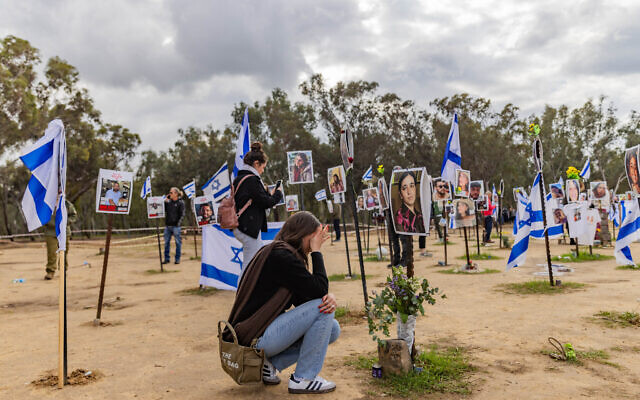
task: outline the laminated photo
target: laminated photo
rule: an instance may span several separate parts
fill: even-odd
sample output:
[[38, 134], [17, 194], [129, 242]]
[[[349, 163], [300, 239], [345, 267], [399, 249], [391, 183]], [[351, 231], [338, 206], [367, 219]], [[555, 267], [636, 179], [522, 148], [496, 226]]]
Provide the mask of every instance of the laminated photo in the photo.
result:
[[202, 196], [194, 198], [194, 206], [195, 210], [196, 220], [199, 226], [210, 225], [217, 223], [217, 204], [214, 204], [212, 196]]
[[162, 196], [147, 196], [147, 213], [149, 219], [161, 218], [165, 218], [164, 197]]
[[299, 208], [298, 195], [287, 195], [285, 200], [286, 204], [286, 210], [289, 212], [294, 212], [299, 210]]
[[380, 208], [380, 204], [378, 192], [378, 188], [368, 188], [363, 190], [363, 194], [365, 206], [365, 209], [369, 211], [372, 210], [376, 210]]
[[346, 175], [343, 166], [337, 166], [328, 169], [328, 180], [330, 192], [331, 194], [342, 193], [346, 192]]
[[408, 235], [419, 235], [426, 236], [428, 233], [427, 229], [430, 216], [432, 196], [430, 180], [424, 168], [414, 168], [416, 169], [397, 170], [393, 171], [390, 187], [390, 201], [391, 212], [396, 233]]
[[453, 202], [455, 225], [457, 227], [472, 227], [476, 225], [475, 208], [474, 201], [470, 199], [457, 199]]
[[466, 170], [456, 169], [455, 172], [455, 183], [454, 192], [457, 197], [469, 197], [470, 176], [470, 172]]
[[309, 149], [309, 151], [299, 151], [287, 152], [288, 169], [289, 177], [289, 184], [293, 184], [314, 183], [312, 153]]
[[471, 181], [470, 185], [469, 186], [469, 198], [473, 200], [478, 200], [479, 197], [484, 195], [485, 191], [484, 190], [484, 182], [480, 180], [475, 180], [477, 181]]
[[133, 182], [134, 174], [131, 172], [100, 169], [97, 182], [96, 195], [96, 212], [101, 213], [123, 214], [129, 215], [131, 195], [133, 188]]
[[433, 201], [437, 201], [452, 200], [452, 195], [451, 184], [445, 180], [440, 177], [433, 179]]

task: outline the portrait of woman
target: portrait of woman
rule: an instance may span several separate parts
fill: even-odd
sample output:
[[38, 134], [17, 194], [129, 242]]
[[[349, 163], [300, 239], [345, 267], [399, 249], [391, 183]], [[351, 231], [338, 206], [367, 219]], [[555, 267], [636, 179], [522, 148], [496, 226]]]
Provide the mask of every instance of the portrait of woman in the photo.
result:
[[470, 172], [466, 170], [456, 169], [455, 174], [456, 172], [456, 182], [454, 190], [456, 196], [461, 197], [469, 197], [470, 183]]
[[590, 198], [593, 200], [602, 200], [607, 198], [608, 191], [607, 190], [606, 182], [602, 181], [598, 181], [600, 182], [590, 182]]
[[556, 225], [559, 224], [564, 224], [567, 222], [567, 218], [562, 208], [557, 208], [553, 210], [554, 222]]
[[423, 178], [423, 169], [414, 169], [412, 170], [395, 170], [392, 176], [391, 202], [395, 231], [402, 234], [426, 234], [424, 216], [421, 206], [421, 182]]
[[345, 174], [343, 166], [336, 166], [328, 169], [328, 178], [330, 193], [334, 194], [341, 193], [345, 192]]
[[363, 190], [363, 196], [365, 200], [365, 206], [366, 210], [371, 210], [378, 209], [380, 205], [379, 202], [378, 189], [376, 188], [371, 188]]
[[293, 184], [310, 183], [314, 182], [313, 174], [312, 151], [295, 151], [287, 153], [289, 177], [289, 183]]
[[638, 151], [640, 146], [636, 146], [625, 150], [625, 165], [627, 177], [630, 189], [636, 194], [640, 194], [640, 176], [638, 168]]
[[563, 187], [561, 183], [553, 183], [549, 185], [552, 198], [557, 199], [563, 199], [564, 197], [564, 192]]
[[580, 197], [580, 186], [578, 180], [572, 179], [566, 181], [567, 195], [568, 200], [570, 203], [574, 203], [579, 201]]
[[299, 210], [298, 196], [296, 195], [287, 195], [286, 198], [286, 208], [288, 212], [294, 212]]
[[364, 197], [362, 196], [358, 196], [357, 201], [357, 211], [363, 211], [365, 210], [364, 201]]
[[454, 213], [455, 222], [457, 227], [471, 227], [475, 225], [475, 206], [473, 200], [465, 199], [455, 199], [454, 202]]

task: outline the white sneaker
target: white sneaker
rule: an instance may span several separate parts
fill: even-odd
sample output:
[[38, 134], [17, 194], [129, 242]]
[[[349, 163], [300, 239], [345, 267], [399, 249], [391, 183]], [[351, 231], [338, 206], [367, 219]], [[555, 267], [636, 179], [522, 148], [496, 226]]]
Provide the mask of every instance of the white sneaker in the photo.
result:
[[278, 370], [265, 358], [262, 370], [262, 379], [264, 384], [269, 385], [276, 385], [281, 382], [280, 378], [277, 376]]
[[293, 375], [291, 375], [288, 386], [288, 392], [292, 394], [318, 394], [330, 392], [334, 391], [336, 387], [335, 383], [326, 380], [319, 376], [318, 376], [313, 380], [309, 380], [301, 378], [297, 378]]

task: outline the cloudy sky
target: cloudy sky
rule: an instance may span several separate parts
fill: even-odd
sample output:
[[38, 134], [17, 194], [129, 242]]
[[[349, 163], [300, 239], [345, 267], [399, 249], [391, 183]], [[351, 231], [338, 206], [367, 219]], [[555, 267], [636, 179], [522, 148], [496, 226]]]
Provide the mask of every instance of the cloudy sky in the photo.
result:
[[524, 115], [540, 111], [545, 104], [578, 105], [603, 93], [611, 98], [624, 119], [640, 96], [637, 83], [640, 69], [640, 1], [438, 1], [346, 0], [166, 1], [160, 0], [134, 1], [0, 0], [0, 36], [11, 34], [28, 40], [41, 51], [44, 59], [58, 54], [79, 69], [82, 81], [96, 101], [105, 121], [121, 124], [141, 134], [144, 148], [167, 149], [175, 140], [178, 127], [211, 125], [221, 128], [231, 122], [229, 114], [234, 103], [263, 100], [274, 87], [284, 88], [295, 100], [300, 98], [296, 85], [313, 73], [322, 73], [331, 84], [340, 80], [361, 79], [379, 81], [382, 91], [393, 91], [425, 107], [431, 99], [463, 92], [492, 99], [497, 107], [509, 102], [520, 106]]

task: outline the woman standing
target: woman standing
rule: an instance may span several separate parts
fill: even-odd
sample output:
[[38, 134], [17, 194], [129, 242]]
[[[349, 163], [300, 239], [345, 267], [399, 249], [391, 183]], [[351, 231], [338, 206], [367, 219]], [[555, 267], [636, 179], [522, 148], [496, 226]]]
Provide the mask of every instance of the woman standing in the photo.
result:
[[260, 232], [267, 232], [267, 222], [266, 211], [282, 200], [282, 192], [274, 189], [271, 193], [267, 192], [261, 178], [266, 166], [268, 158], [262, 149], [262, 144], [256, 141], [251, 145], [251, 149], [244, 157], [244, 164], [233, 183], [233, 187], [235, 191], [234, 199], [239, 216], [238, 220], [239, 226], [233, 231], [235, 236], [243, 245], [243, 271], [256, 253], [263, 245]]

